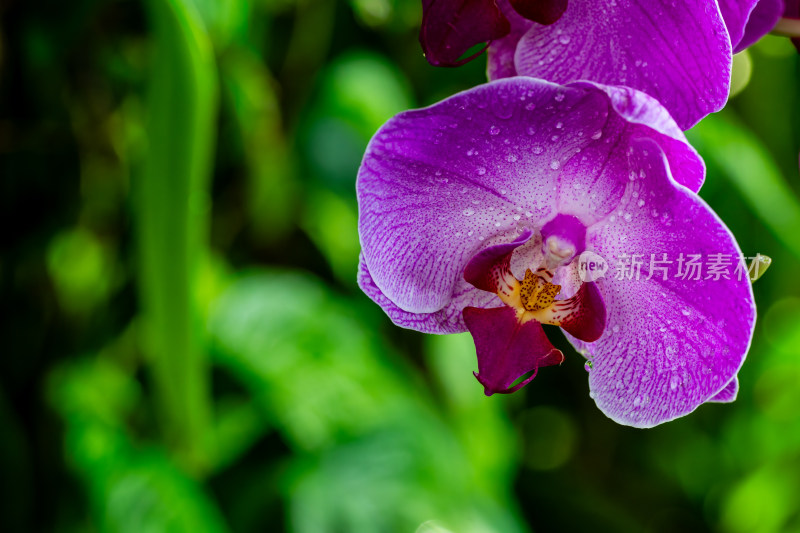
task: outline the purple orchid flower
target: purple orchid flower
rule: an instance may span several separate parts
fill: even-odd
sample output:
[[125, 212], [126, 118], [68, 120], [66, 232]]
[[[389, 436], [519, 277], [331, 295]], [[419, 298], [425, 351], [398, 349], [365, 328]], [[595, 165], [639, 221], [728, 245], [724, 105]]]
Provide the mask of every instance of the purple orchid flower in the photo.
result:
[[491, 80], [522, 74], [561, 83], [584, 79], [614, 85], [624, 85], [643, 91], [659, 100], [670, 112], [682, 129], [688, 129], [709, 113], [720, 110], [724, 106], [728, 96], [733, 53], [743, 50], [773, 28], [783, 9], [783, 0], [690, 0], [676, 3], [664, 0], [622, 0], [602, 4], [588, 0], [572, 0], [564, 15], [551, 26], [543, 27], [518, 16], [501, 0], [500, 5], [512, 28], [507, 36], [492, 42], [489, 48], [488, 76]]
[[614, 275], [590, 279], [582, 275], [581, 258], [593, 253], [611, 266], [629, 257], [681, 260], [689, 255], [740, 257], [740, 250], [728, 229], [696, 193], [704, 179], [705, 167], [665, 109], [652, 98], [632, 89], [581, 82], [561, 86], [523, 76], [478, 86], [425, 109], [404, 112], [387, 122], [370, 142], [357, 178], [361, 251], [359, 286], [401, 327], [437, 334], [471, 331], [479, 360], [476, 376], [488, 394], [513, 392], [531, 380], [539, 367], [559, 364], [564, 356], [548, 341], [541, 324], [559, 325], [573, 345], [591, 361], [590, 394], [602, 411], [617, 422], [645, 428], [685, 415], [706, 401], [732, 401], [736, 394], [736, 376], [750, 344], [756, 318], [750, 280], [731, 275], [718, 279], [683, 279], [645, 262], [640, 281]]
[[624, 85], [643, 91], [659, 100], [670, 112], [682, 129], [688, 129], [709, 113], [720, 110], [728, 98], [732, 55], [752, 44], [773, 28], [784, 10], [784, 0], [688, 0], [681, 2], [662, 0], [622, 0], [600, 3], [588, 0], [531, 0], [424, 0], [420, 40], [428, 61], [436, 66], [457, 66], [476, 57], [483, 49], [464, 59], [459, 58], [474, 45], [489, 41], [488, 75], [491, 80], [520, 75], [536, 77], [559, 83], [586, 80], [612, 85]]

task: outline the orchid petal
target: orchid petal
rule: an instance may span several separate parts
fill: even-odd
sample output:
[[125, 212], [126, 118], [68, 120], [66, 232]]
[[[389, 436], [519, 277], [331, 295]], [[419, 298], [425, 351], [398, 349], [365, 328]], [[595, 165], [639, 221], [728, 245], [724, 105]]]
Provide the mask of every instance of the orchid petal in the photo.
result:
[[532, 234], [530, 230], [526, 230], [513, 242], [492, 246], [483, 250], [470, 260], [464, 270], [464, 279], [470, 284], [483, 291], [487, 291], [492, 293], [509, 292], [508, 279], [515, 279], [511, 271], [510, 264], [513, 251], [523, 245], [531, 238]]
[[626, 158], [637, 179], [628, 182], [616, 212], [603, 222], [589, 229], [587, 245], [615, 266], [637, 253], [648, 259], [640, 279], [619, 279], [612, 273], [598, 281], [608, 312], [608, 324], [602, 337], [594, 343], [572, 341], [592, 357], [594, 366], [590, 374], [590, 389], [599, 409], [617, 422], [638, 427], [649, 427], [687, 414], [719, 393], [737, 373], [748, 349], [755, 322], [755, 310], [751, 285], [746, 276], [730, 275], [730, 279], [683, 279], [654, 268], [649, 280], [650, 259], [665, 253], [674, 260], [682, 253], [725, 254], [734, 266], [742, 254], [729, 231], [703, 200], [675, 183], [663, 152], [650, 140], [633, 141], [629, 152], [616, 156]]
[[628, 123], [646, 126], [639, 135], [656, 138], [661, 149], [665, 152], [671, 168], [681, 170], [673, 175], [674, 179], [694, 192], [698, 192], [705, 179], [705, 166], [703, 160], [696, 151], [688, 142], [684, 134], [667, 111], [651, 96], [627, 87], [612, 87], [590, 82], [576, 82], [570, 86], [592, 88], [606, 93], [615, 112]]
[[780, 19], [784, 9], [784, 0], [759, 0], [749, 17], [742, 37], [738, 44], [734, 44], [734, 53], [737, 53], [752, 45], [774, 28], [776, 23]]
[[731, 403], [736, 400], [738, 394], [739, 386], [738, 378], [734, 378], [718, 393], [707, 401], [714, 403]]
[[578, 339], [585, 342], [593, 342], [602, 336], [606, 323], [606, 309], [602, 296], [594, 282], [588, 282], [582, 284], [577, 293], [572, 297], [554, 302], [547, 312], [547, 319], [544, 323], [558, 325], [569, 334]]
[[720, 11], [728, 31], [732, 46], [735, 52], [739, 51], [737, 48], [744, 35], [748, 20], [757, 4], [765, 0], [718, 0]]
[[[624, 85], [647, 93], [659, 100], [669, 111], [682, 129], [688, 129], [709, 113], [721, 109], [727, 100], [730, 81], [731, 43], [721, 15], [716, 5], [705, 0], [689, 0], [678, 3], [662, 0], [636, 0], [620, 1], [613, 4], [595, 2], [591, 0], [572, 0], [564, 15], [550, 27], [531, 24], [515, 47], [514, 70], [518, 75], [537, 77], [560, 83], [567, 83], [582, 79], [610, 85]], [[500, 47], [500, 52], [490, 52], [489, 61], [506, 61], [511, 42], [502, 40], [490, 47]], [[504, 75], [510, 71], [507, 67], [489, 65], [489, 75]]]
[[[484, 387], [487, 396], [496, 393], [512, 393], [522, 387], [534, 378], [539, 367], [560, 364], [563, 360], [563, 354], [552, 346], [539, 322], [529, 321], [522, 324], [517, 320], [516, 312], [511, 308], [505, 306], [501, 308], [487, 309], [468, 307], [463, 310], [464, 319], [475, 342], [479, 369], [475, 375]], [[530, 371], [534, 374], [513, 386], [514, 381]]]
[[483, 48], [467, 58], [460, 59], [474, 45], [503, 37], [509, 33], [509, 23], [493, 0], [423, 0], [423, 16], [419, 38], [427, 60], [434, 66], [457, 66], [467, 62], [483, 52]]
[[386, 297], [375, 284], [362, 257], [360, 261], [358, 275], [358, 284], [367, 296], [377, 303], [397, 326], [431, 334], [445, 334], [466, 332], [467, 328], [462, 315], [462, 310], [466, 307], [475, 307], [486, 308], [499, 307], [503, 305], [499, 298], [494, 294], [477, 289], [463, 279], [456, 283], [454, 287], [451, 300], [440, 310], [430, 313], [414, 313], [403, 310]]
[[504, 0], [500, 0], [499, 7], [510, 23], [510, 30], [507, 35], [497, 40], [493, 40], [487, 50], [487, 76], [489, 80], [495, 80], [517, 76], [514, 60], [517, 46], [520, 40], [534, 24], [520, 15]]

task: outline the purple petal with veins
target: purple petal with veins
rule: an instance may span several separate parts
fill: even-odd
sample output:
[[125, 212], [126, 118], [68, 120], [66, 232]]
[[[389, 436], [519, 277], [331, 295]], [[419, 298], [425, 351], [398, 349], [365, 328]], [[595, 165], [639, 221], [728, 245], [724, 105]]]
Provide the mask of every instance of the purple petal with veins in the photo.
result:
[[[738, 52], [737, 48], [745, 33], [745, 29], [752, 12], [758, 3], [773, 2], [776, 0], [718, 0], [720, 11], [728, 31], [731, 43], [734, 50]], [[783, 0], [777, 0], [779, 3]]]
[[734, 45], [734, 53], [737, 53], [752, 45], [773, 29], [780, 18], [784, 10], [784, 0], [759, 0], [748, 18], [743, 35], [740, 41]]
[[[490, 46], [488, 73], [492, 79], [515, 74], [546, 79], [558, 83], [587, 80], [610, 85], [624, 85], [644, 92], [658, 99], [676, 120], [681, 129], [688, 129], [706, 115], [723, 107], [729, 92], [732, 47], [723, 18], [716, 4], [705, 0], [688, 0], [677, 3], [666, 0], [622, 0], [614, 3], [598, 2], [590, 0], [571, 0], [563, 16], [552, 25], [543, 26], [513, 16], [506, 0], [498, 3], [511, 24], [509, 36], [493, 42]], [[513, 49], [513, 65], [509, 59]]]
[[714, 403], [729, 403], [734, 402], [738, 394], [739, 385], [738, 378], [735, 377], [718, 393], [707, 401]]

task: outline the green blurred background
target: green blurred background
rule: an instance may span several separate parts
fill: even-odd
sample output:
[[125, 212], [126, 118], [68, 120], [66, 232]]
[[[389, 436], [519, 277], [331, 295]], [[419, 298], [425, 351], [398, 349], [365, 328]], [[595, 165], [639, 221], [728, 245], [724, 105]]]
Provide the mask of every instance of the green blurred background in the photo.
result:
[[432, 337], [397, 328], [358, 290], [355, 174], [368, 139], [385, 120], [399, 111], [430, 103], [484, 81], [482, 58], [456, 71], [427, 66], [416, 39], [421, 9], [417, 0], [83, 0], [69, 2], [8, 0], [0, 4], [0, 243], [2, 357], [0, 361], [0, 528], [4, 531], [288, 531], [296, 533], [602, 531], [699, 531], [748, 532], [800, 531], [800, 215], [798, 174], [800, 63], [788, 41], [769, 36], [736, 62], [737, 93], [726, 110], [705, 120], [689, 134], [709, 165], [703, 196], [733, 230], [746, 254], [765, 253], [775, 260], [768, 274], [754, 285], [760, 317], [735, 404], [702, 406], [693, 415], [647, 431], [619, 426], [607, 419], [590, 400], [582, 359], [559, 337], [567, 363], [542, 372], [533, 384], [511, 397], [485, 397], [471, 372], [477, 365], [469, 336]]

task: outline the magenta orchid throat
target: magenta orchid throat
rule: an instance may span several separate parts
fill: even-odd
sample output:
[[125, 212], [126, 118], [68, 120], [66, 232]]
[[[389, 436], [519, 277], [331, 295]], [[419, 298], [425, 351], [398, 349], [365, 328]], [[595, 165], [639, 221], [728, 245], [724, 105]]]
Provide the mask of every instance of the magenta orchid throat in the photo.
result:
[[706, 401], [732, 401], [736, 394], [736, 376], [749, 347], [755, 320], [754, 298], [748, 277], [692, 280], [659, 274], [632, 280], [606, 276], [591, 280], [581, 279], [576, 259], [587, 251], [614, 263], [634, 252], [645, 256], [680, 253], [742, 255], [730, 231], [696, 193], [704, 179], [705, 167], [667, 111], [653, 98], [632, 89], [581, 82], [562, 85], [519, 76], [479, 86], [424, 109], [401, 113], [385, 124], [370, 142], [358, 175], [359, 231], [362, 250], [359, 286], [401, 327], [439, 334], [469, 331], [475, 341], [478, 359], [477, 377], [487, 394], [513, 392], [532, 380], [539, 367], [559, 364], [564, 356], [549, 343], [541, 324], [559, 325], [569, 340], [593, 364], [589, 376], [590, 395], [605, 414], [619, 423], [646, 428], [687, 414]]

